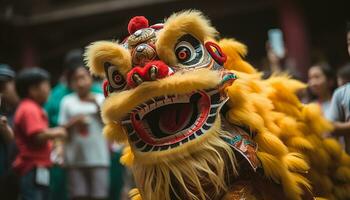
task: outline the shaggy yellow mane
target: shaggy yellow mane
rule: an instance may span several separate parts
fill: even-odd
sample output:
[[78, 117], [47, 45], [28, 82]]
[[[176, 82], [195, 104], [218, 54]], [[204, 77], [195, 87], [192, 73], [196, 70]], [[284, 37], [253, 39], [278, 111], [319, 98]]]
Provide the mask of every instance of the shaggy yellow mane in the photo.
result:
[[224, 68], [236, 71], [239, 78], [233, 85], [226, 89], [230, 99], [230, 109], [226, 116], [228, 121], [234, 124], [239, 124], [248, 126], [253, 130], [257, 132], [257, 136], [253, 139], [259, 144], [259, 149], [258, 156], [262, 163], [266, 176], [282, 184], [285, 192], [293, 199], [297, 200], [301, 199], [302, 189], [307, 188], [312, 191], [317, 196], [324, 197], [330, 199], [349, 199], [350, 157], [341, 149], [340, 144], [333, 139], [323, 139], [323, 134], [331, 131], [332, 127], [322, 116], [319, 106], [314, 104], [303, 105], [296, 96], [296, 92], [305, 87], [302, 83], [291, 79], [285, 75], [276, 75], [266, 80], [262, 80], [259, 74], [247, 63], [242, 58], [246, 53], [246, 47], [238, 42], [229, 39], [225, 39], [218, 42], [229, 59]]

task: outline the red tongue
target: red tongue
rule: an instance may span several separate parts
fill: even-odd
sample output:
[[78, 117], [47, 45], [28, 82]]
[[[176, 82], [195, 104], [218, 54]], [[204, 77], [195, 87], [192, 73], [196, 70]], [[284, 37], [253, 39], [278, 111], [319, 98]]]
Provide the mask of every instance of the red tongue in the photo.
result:
[[191, 117], [192, 107], [190, 104], [177, 104], [172, 106], [161, 112], [159, 124], [162, 129], [170, 133], [174, 133], [180, 131], [181, 128], [182, 130], [188, 121], [188, 117], [189, 119]]

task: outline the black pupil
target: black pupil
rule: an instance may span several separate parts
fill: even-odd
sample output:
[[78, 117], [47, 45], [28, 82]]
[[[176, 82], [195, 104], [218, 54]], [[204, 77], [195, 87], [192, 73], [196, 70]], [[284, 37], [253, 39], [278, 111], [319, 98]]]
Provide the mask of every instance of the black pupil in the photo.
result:
[[181, 47], [176, 50], [176, 54], [178, 59], [183, 62], [188, 60], [191, 56], [191, 52], [189, 48], [185, 47]]

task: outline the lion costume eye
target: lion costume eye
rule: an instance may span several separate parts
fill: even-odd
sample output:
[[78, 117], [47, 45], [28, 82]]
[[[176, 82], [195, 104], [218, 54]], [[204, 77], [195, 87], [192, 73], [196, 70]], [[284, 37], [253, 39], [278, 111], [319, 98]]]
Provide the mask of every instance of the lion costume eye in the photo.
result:
[[182, 41], [178, 46], [175, 51], [177, 59], [183, 64], [185, 64], [191, 62], [195, 57], [195, 50], [192, 45], [185, 41]]
[[175, 49], [175, 54], [179, 64], [182, 66], [187, 67], [196, 67], [196, 64], [200, 63], [203, 57], [203, 47], [199, 41], [191, 35], [188, 34], [183, 36], [177, 41], [179, 41], [176, 46]]
[[127, 84], [126, 85], [126, 81], [122, 74], [113, 66], [110, 63], [106, 62], [105, 65], [105, 69], [108, 81], [110, 85], [114, 92], [115, 91], [119, 91], [125, 89]]

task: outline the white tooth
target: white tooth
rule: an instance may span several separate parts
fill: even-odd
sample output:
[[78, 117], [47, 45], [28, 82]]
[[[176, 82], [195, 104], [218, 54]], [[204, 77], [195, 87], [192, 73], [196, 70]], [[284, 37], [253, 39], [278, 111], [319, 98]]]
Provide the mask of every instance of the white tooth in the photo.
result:
[[171, 98], [166, 98], [165, 100], [165, 104], [167, 104], [171, 102], [172, 102]]
[[144, 110], [140, 110], [139, 113], [141, 119], [142, 119], [145, 113], [145, 111]]
[[215, 113], [211, 114], [207, 117], [215, 116], [217, 114]]
[[154, 110], [156, 108], [156, 104], [154, 103], [149, 105], [150, 111]]
[[147, 105], [144, 109], [144, 110], [146, 114], [149, 110], [149, 105]]
[[131, 120], [125, 120], [120, 123], [123, 125], [132, 123], [131, 122]]
[[159, 100], [161, 101], [157, 101], [156, 106], [157, 104], [157, 107], [164, 105], [164, 100]]
[[134, 134], [136, 134], [135, 130], [134, 129], [131, 133], [128, 134], [131, 136]]
[[148, 144], [143, 144], [145, 145], [141, 147], [140, 150], [143, 151], [147, 145]]
[[139, 112], [142, 114], [140, 114], [141, 120], [148, 112], [149, 114], [150, 110], [148, 106], [146, 107], [145, 107], [143, 111]]
[[[139, 143], [137, 142], [141, 141], [140, 137], [138, 140], [134, 142], [134, 144]], [[136, 147], [136, 146], [135, 145], [135, 147]]]
[[153, 147], [148, 151], [153, 151], [154, 145]]
[[215, 104], [211, 105], [211, 108], [215, 108], [221, 106], [221, 104]]
[[213, 90], [209, 92], [205, 92], [210, 96], [214, 94], [218, 93], [218, 91], [217, 90]]

